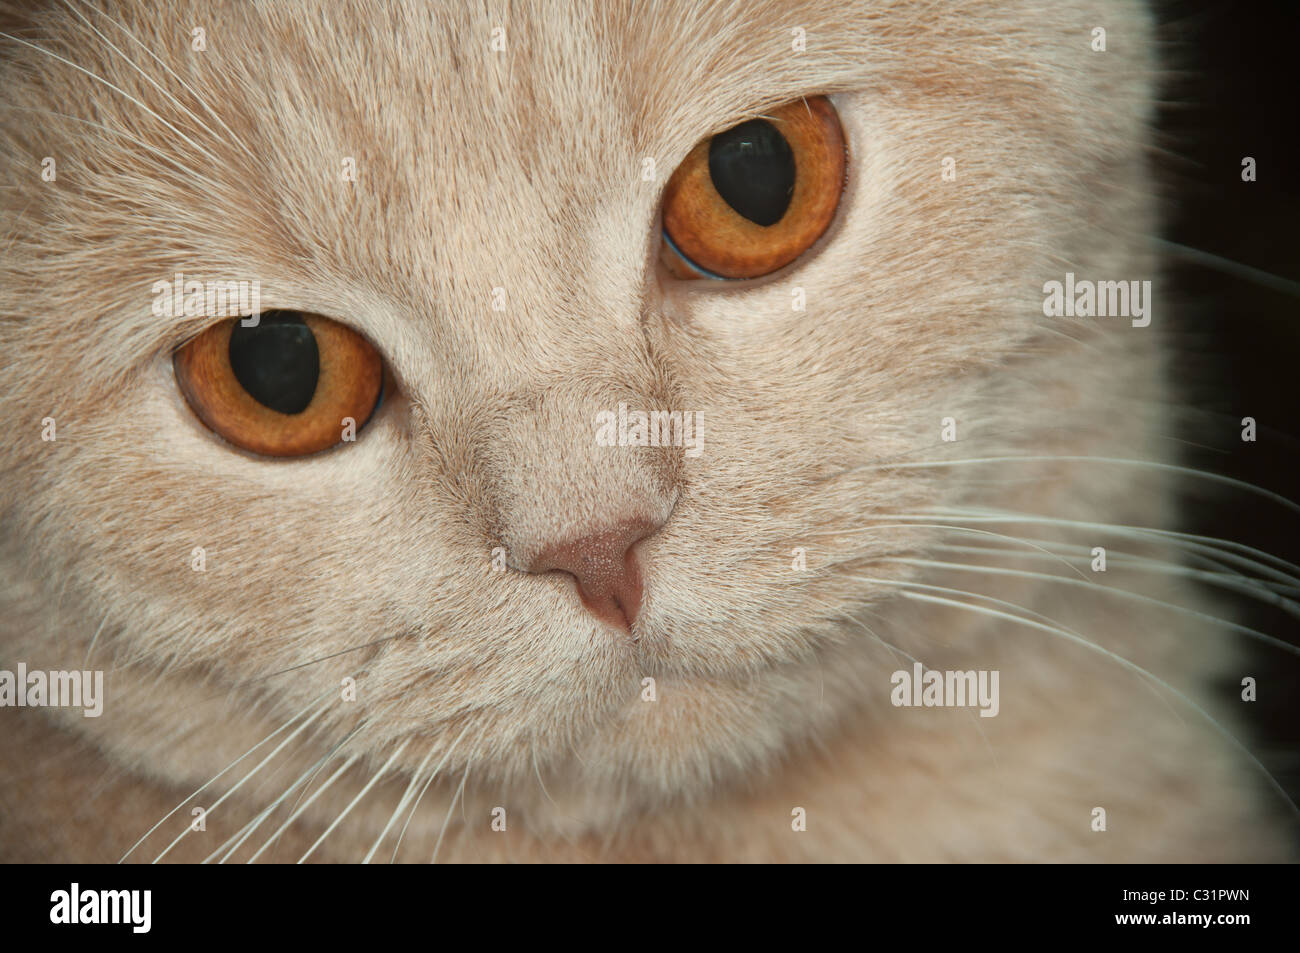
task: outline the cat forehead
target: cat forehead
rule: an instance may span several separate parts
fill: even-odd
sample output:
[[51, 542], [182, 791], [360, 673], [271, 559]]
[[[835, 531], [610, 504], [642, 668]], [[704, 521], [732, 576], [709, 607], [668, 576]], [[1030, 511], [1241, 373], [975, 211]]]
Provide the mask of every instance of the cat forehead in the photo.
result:
[[[85, 201], [87, 213], [128, 240], [142, 218], [167, 239], [129, 259], [159, 257], [163, 244], [175, 250], [176, 266], [197, 255], [234, 264], [259, 240], [272, 264], [312, 261], [328, 272], [390, 271], [391, 248], [360, 248], [343, 233], [381, 235], [427, 247], [457, 228], [467, 233], [455, 242], [469, 250], [484, 239], [469, 232], [487, 222], [533, 229], [539, 245], [552, 222], [600, 205], [600, 192], [654, 196], [641, 177], [645, 157], [658, 161], [658, 184], [699, 138], [799, 95], [831, 91], [860, 81], [873, 57], [863, 55], [873, 3], [850, 9], [827, 3], [682, 4], [663, 2], [456, 4], [393, 2], [370, 6], [303, 0], [291, 3], [126, 3], [103, 12], [77, 5], [51, 7], [51, 18], [23, 53], [23, 68], [50, 77], [44, 88], [61, 90], [55, 105], [48, 94], [32, 94], [36, 107], [68, 114], [62, 128], [72, 160], [103, 170], [103, 199]], [[203, 229], [239, 216], [247, 226], [236, 235], [184, 233], [176, 210]], [[328, 259], [341, 243], [349, 244], [347, 262]]]
[[[412, 126], [423, 118], [429, 128], [483, 129], [496, 123], [504, 134], [526, 126], [533, 135], [553, 129], [583, 130], [596, 118], [624, 116], [637, 131], [646, 120], [675, 134], [778, 104], [796, 95], [846, 87], [916, 51], [906, 44], [930, 32], [962, 29], [961, 4], [952, 4], [942, 15], [875, 0], [789, 0], [730, 3], [619, 0], [591, 3], [432, 4], [401, 0], [371, 6], [312, 0], [260, 4], [131, 0], [103, 10], [51, 4], [46, 38], [54, 51], [86, 71], [59, 77], [67, 85], [84, 87], [110, 116], [143, 104], [168, 117], [177, 98], [267, 124], [269, 132], [323, 134], [344, 124], [360, 126], [388, 119], [393, 105]], [[940, 60], [954, 56], [940, 47], [933, 52]]]
[[872, 3], [793, 2], [730, 4], [619, 1], [588, 4], [444, 5], [396, 4], [341, 10], [332, 4], [289, 5], [236, 11], [233, 34], [256, 27], [256, 53], [243, 64], [251, 80], [242, 88], [313, 105], [310, 113], [274, 109], [275, 116], [307, 122], [370, 124], [393, 121], [443, 135], [442, 152], [483, 144], [473, 137], [515, 137], [521, 157], [533, 146], [566, 146], [571, 161], [581, 162], [585, 152], [651, 148], [716, 131], [719, 126], [806, 93], [827, 92], [859, 82], [870, 70]]
[[[154, 142], [160, 137], [199, 147], [196, 163], [208, 157], [202, 134], [219, 125], [270, 159], [337, 156], [369, 144], [463, 170], [478, 168], [464, 153], [489, 151], [493, 166], [529, 164], [539, 153], [563, 154], [574, 171], [614, 156], [683, 154], [697, 139], [801, 95], [953, 77], [978, 76], [997, 60], [1013, 62], [1017, 35], [1041, 37], [1050, 19], [1079, 30], [1076, 5], [1066, 0], [1047, 12], [1029, 0], [1011, 0], [994, 10], [972, 0], [957, 0], [940, 6], [878, 0], [755, 0], [743, 3], [613, 0], [585, 3], [438, 3], [399, 0], [375, 5], [343, 4], [330, 0], [260, 3], [132, 0], [106, 9], [52, 4], [44, 35], [30, 34], [62, 58], [32, 61], [27, 68], [58, 72], [57, 84], [81, 91], [89, 119], [107, 118]], [[217, 143], [210, 158], [240, 164]], [[166, 123], [142, 123], [141, 110]], [[1031, 57], [1016, 67], [1030, 74]], [[1012, 53], [990, 58], [999, 46]]]
[[[106, 314], [132, 306], [154, 279], [203, 267], [218, 275], [293, 276], [295, 289], [368, 282], [446, 301], [462, 297], [455, 282], [496, 283], [507, 269], [513, 288], [548, 285], [548, 274], [602, 273], [589, 259], [633, 252], [650, 246], [656, 197], [673, 168], [699, 139], [801, 95], [856, 90], [924, 107], [939, 97], [952, 115], [970, 90], [1014, 116], [1050, 103], [1060, 45], [1083, 43], [1092, 20], [1078, 3], [955, 1], [943, 5], [833, 0], [726, 3], [633, 2], [469, 4], [402, 2], [363, 5], [324, 0], [258, 3], [124, 2], [107, 8], [55, 3], [8, 48], [5, 84], [18, 116], [41, 116], [39, 123], [12, 123], [3, 130], [7, 154], [60, 157], [59, 189], [43, 189], [28, 210], [38, 237], [97, 248], [111, 234], [113, 253], [58, 263], [76, 274], [49, 273], [52, 287], [81, 282], [88, 312]], [[1113, 25], [1132, 21], [1139, 4], [1118, 0], [1103, 7]], [[657, 162], [651, 182], [643, 178], [647, 157]]]

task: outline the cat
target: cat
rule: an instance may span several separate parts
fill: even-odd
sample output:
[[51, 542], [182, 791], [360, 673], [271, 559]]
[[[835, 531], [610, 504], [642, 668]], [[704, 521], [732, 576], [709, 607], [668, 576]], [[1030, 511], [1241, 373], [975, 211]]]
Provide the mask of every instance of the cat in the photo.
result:
[[[1159, 230], [1150, 154], [1160, 67], [1152, 15], [1140, 2], [675, 2], [383, 4], [73, 1], [4, 8], [1, 144], [5, 173], [0, 297], [2, 670], [103, 672], [102, 714], [41, 704], [0, 708], [0, 856], [9, 861], [1262, 861], [1293, 859], [1295, 818], [1249, 750], [1249, 702], [1217, 703], [1210, 687], [1247, 680], [1243, 634], [1190, 572], [1208, 566], [1263, 593], [1271, 581], [1226, 548], [1161, 533], [1178, 525], [1166, 363], [1172, 299], [1150, 239]], [[157, 289], [177, 277], [256, 282], [260, 305], [237, 316], [317, 314], [340, 336], [384, 366], [350, 435], [313, 454], [268, 456], [202, 413], [201, 340], [218, 363], [246, 334], [211, 312], [159, 314]], [[834, 216], [796, 258], [765, 274], [722, 278], [664, 224], [673, 175], [748, 121], [792, 129], [801, 111], [843, 131], [824, 151]], [[1049, 283], [1148, 280], [1148, 320], [1051, 315]], [[697, 442], [637, 440], [635, 411], [691, 414]], [[691, 237], [726, 256], [736, 246], [703, 228]], [[625, 441], [595, 439], [623, 411]], [[811, 174], [800, 152], [782, 174]]]

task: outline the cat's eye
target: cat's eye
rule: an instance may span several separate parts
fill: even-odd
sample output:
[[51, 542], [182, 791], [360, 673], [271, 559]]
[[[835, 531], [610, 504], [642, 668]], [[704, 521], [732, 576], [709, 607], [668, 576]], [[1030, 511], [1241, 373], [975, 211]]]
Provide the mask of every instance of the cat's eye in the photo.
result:
[[844, 188], [848, 149], [836, 110], [825, 97], [812, 97], [787, 104], [763, 118], [747, 121], [697, 144], [674, 173], [666, 187], [662, 213], [664, 240], [662, 261], [676, 277], [755, 278], [774, 272], [795, 260], [816, 242], [831, 224]]
[[178, 386], [196, 415], [212, 430], [231, 443], [251, 452], [273, 456], [300, 456], [332, 447], [365, 425], [380, 401], [384, 375], [383, 361], [374, 347], [356, 332], [324, 316], [294, 311], [269, 311], [252, 318], [226, 320], [212, 326], [174, 353], [173, 364]]

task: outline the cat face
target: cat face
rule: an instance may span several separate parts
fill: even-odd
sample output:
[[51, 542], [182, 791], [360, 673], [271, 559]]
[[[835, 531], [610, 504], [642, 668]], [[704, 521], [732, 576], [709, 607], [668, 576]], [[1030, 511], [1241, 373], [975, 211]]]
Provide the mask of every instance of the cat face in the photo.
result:
[[[1133, 3], [1107, 3], [1112, 52], [1094, 54], [1079, 5], [803, 3], [727, 7], [684, 4], [438, 8], [396, 2], [365, 10], [326, 3], [118, 5], [110, 13], [53, 8], [25, 38], [56, 55], [9, 42], [3, 148], [12, 184], [3, 226], [12, 243], [1, 272], [4, 420], [14, 438], [5, 455], [6, 656], [72, 663], [88, 650], [114, 669], [105, 717], [80, 729], [163, 777], [207, 776], [258, 730], [322, 702], [321, 744], [408, 769], [443, 760], [446, 774], [524, 789], [542, 772], [575, 791], [618, 792], [626, 805], [691, 795], [755, 770], [854, 711], [886, 675], [861, 613], [887, 610], [890, 581], [913, 573], [892, 558], [922, 552], [932, 531], [898, 517], [1008, 493], [986, 470], [893, 465], [1060, 447], [1067, 411], [1070, 441], [1151, 383], [1151, 340], [1099, 324], [1061, 329], [1042, 317], [1042, 283], [1067, 271], [1140, 275], [1137, 238], [1149, 225], [1144, 173], [1147, 23]], [[378, 350], [388, 375], [382, 404], [355, 439], [303, 457], [273, 458], [234, 448], [201, 423], [175, 381], [174, 353], [217, 319], [153, 314], [152, 287], [180, 272], [199, 279], [259, 281], [262, 308], [310, 311], [350, 327]], [[742, 281], [685, 280], [664, 266], [661, 209], [667, 180], [701, 140], [814, 95], [828, 97], [846, 137], [845, 185], [828, 230], [790, 266]], [[601, 445], [598, 421], [620, 409], [693, 414], [699, 448]], [[579, 542], [635, 562], [608, 571], [636, 584], [602, 617], [563, 570]], [[1113, 500], [1117, 485], [1054, 470], [1051, 485], [1018, 481], [1014, 490], [1078, 502]], [[1150, 422], [1135, 412], [1106, 424], [1107, 447], [1135, 445]], [[970, 455], [944, 439], [946, 418], [981, 449]], [[57, 441], [39, 441], [34, 422], [55, 418]], [[56, 159], [57, 179], [38, 179], [43, 156]]]

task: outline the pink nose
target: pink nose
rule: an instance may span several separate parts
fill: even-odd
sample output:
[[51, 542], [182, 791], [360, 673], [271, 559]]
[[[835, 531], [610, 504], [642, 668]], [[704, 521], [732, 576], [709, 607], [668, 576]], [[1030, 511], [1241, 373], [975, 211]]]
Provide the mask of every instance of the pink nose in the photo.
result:
[[564, 571], [576, 578], [580, 598], [586, 608], [598, 619], [625, 631], [630, 631], [640, 607], [643, 591], [640, 571], [633, 549], [636, 543], [657, 531], [660, 525], [646, 520], [636, 520], [622, 523], [611, 529], [544, 549], [529, 567], [530, 572]]

